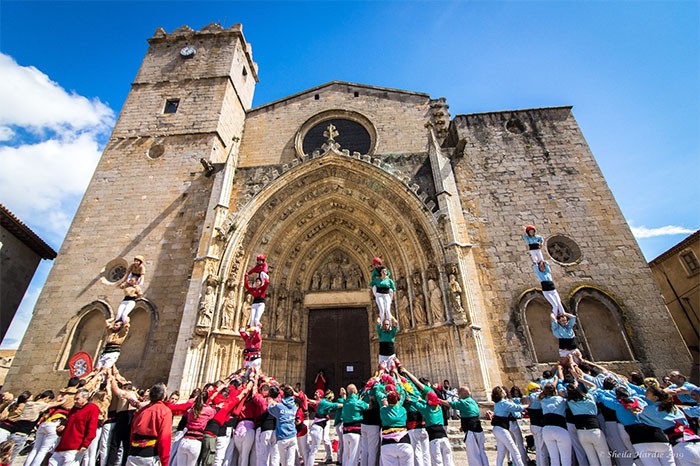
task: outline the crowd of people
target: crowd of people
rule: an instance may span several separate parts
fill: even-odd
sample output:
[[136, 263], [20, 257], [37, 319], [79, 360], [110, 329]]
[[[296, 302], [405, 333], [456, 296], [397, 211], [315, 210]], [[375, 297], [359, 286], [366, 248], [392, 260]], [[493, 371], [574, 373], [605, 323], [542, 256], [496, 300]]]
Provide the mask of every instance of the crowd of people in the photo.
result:
[[[246, 328], [241, 328], [244, 366], [229, 376], [196, 389], [186, 398], [158, 383], [147, 389], [137, 389], [117, 368], [119, 352], [129, 332], [129, 296], [139, 295], [145, 272], [142, 257], [137, 257], [119, 286], [125, 289], [125, 304], [115, 319], [108, 322], [104, 349], [92, 373], [73, 378], [56, 394], [49, 389], [40, 393], [2, 394], [0, 406], [0, 464], [11, 464], [22, 449], [29, 450], [23, 466], [116, 466], [313, 466], [320, 450], [325, 463], [362, 466], [455, 466], [447, 429], [449, 418], [459, 418], [469, 466], [489, 466], [483, 423], [490, 421], [497, 448], [496, 466], [503, 466], [506, 457], [513, 466], [633, 466], [700, 465], [700, 438], [697, 431], [700, 414], [700, 389], [676, 370], [660, 380], [633, 372], [626, 377], [584, 359], [574, 342], [575, 316], [565, 312], [557, 295], [548, 294], [552, 307], [552, 332], [559, 341], [560, 360], [557, 366], [526, 385], [524, 393], [516, 386], [492, 388], [492, 411], [478, 405], [467, 386], [452, 389], [446, 380], [441, 385], [416, 376], [398, 360], [395, 339], [399, 326], [390, 309], [395, 287], [380, 257], [374, 259], [370, 285], [379, 309], [376, 328], [379, 345], [377, 371], [367, 382], [339, 387], [336, 395], [329, 387], [325, 373], [317, 374], [315, 392], [308, 397], [297, 383], [294, 387], [262, 372], [260, 321], [269, 277], [265, 256], [258, 256], [256, 266], [247, 273], [245, 287], [254, 297], [255, 309]], [[550, 270], [539, 254], [532, 254], [533, 264], [544, 291], [555, 291]], [[525, 236], [531, 252], [541, 248], [533, 226], [527, 226]], [[522, 433], [519, 420], [528, 417], [532, 443]], [[330, 431], [334, 427], [338, 441], [334, 462]], [[33, 433], [34, 440], [30, 450], [27, 441]], [[534, 461], [527, 451], [535, 450]]]

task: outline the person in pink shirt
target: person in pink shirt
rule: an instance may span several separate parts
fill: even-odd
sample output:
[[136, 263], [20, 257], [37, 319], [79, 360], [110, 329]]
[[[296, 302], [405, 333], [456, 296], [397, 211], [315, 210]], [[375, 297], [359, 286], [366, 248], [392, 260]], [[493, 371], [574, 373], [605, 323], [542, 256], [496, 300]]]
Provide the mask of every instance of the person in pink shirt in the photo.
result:
[[204, 391], [197, 396], [193, 405], [186, 413], [187, 419], [186, 427], [187, 431], [178, 448], [175, 458], [176, 464], [180, 466], [195, 466], [199, 457], [201, 449], [201, 443], [206, 425], [216, 414], [216, 410], [206, 404], [209, 397], [207, 393]]

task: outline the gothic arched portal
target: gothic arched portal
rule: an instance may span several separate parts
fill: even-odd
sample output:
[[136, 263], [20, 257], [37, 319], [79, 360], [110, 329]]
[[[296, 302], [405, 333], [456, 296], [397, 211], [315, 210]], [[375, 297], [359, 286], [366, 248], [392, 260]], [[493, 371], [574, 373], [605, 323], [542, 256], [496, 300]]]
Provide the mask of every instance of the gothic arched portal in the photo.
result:
[[[447, 297], [448, 281], [438, 222], [420, 198], [395, 176], [367, 160], [340, 154], [332, 150], [323, 156], [310, 159], [288, 170], [249, 199], [244, 196], [244, 181], [234, 182], [231, 205], [241, 206], [227, 218], [224, 229], [231, 232], [227, 239], [218, 274], [220, 286], [215, 322], [243, 323], [247, 306], [242, 283], [246, 272], [254, 263], [257, 254], [267, 255], [270, 270], [271, 284], [262, 321], [266, 338], [263, 369], [289, 380], [305, 380], [309, 310], [343, 307], [366, 310], [370, 339], [375, 333], [373, 304], [368, 287], [372, 257], [382, 256], [398, 287], [394, 308], [400, 319], [404, 335], [419, 329], [444, 325], [451, 320]], [[220, 324], [209, 336], [210, 358], [214, 358], [219, 345], [238, 344], [231, 327], [222, 329]], [[221, 374], [240, 364], [240, 357], [224, 367], [215, 361], [205, 365], [221, 367]], [[415, 362], [428, 360], [427, 355], [416, 351], [410, 355]], [[376, 343], [361, 342], [372, 347], [372, 355], [376, 356]], [[449, 368], [443, 367], [443, 373], [449, 374]]]

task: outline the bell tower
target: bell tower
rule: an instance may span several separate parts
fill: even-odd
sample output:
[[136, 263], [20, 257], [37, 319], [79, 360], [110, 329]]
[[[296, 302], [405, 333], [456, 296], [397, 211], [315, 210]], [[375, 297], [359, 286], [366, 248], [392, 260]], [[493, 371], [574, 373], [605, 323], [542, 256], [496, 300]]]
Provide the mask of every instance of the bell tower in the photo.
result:
[[7, 387], [61, 386], [69, 376], [68, 358], [81, 350], [96, 359], [105, 318], [113, 317], [122, 298], [121, 290], [114, 286], [137, 254], [145, 257], [144, 295], [133, 312], [131, 334], [118, 364], [141, 386], [167, 380], [175, 354], [175, 345], [184, 315], [190, 312], [187, 297], [200, 295], [207, 255], [214, 218], [219, 215], [223, 173], [213, 176], [227, 166], [235, 166], [238, 146], [258, 78], [250, 44], [245, 41], [240, 24], [226, 29], [215, 23], [196, 31], [184, 25], [169, 34], [159, 28], [149, 40], [149, 47], [114, 129], [35, 308], [34, 315], [7, 379]]

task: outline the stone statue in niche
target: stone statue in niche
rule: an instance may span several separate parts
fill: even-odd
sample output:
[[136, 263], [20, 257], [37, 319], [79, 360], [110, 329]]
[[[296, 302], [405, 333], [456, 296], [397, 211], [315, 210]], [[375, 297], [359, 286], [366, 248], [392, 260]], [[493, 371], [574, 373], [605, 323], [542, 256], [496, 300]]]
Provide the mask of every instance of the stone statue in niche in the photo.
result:
[[196, 324], [198, 331], [202, 330], [206, 331], [211, 326], [213, 317], [216, 299], [215, 290], [212, 285], [207, 285], [205, 292], [200, 301], [198, 309], [198, 319]]
[[436, 281], [432, 278], [429, 278], [427, 283], [428, 289], [431, 313], [432, 313], [433, 323], [440, 323], [444, 321], [444, 313], [442, 299], [442, 292]]
[[425, 307], [424, 297], [420, 289], [416, 289], [414, 297], [413, 304], [414, 318], [416, 322], [416, 325], [427, 325], [427, 315]]
[[397, 306], [399, 318], [400, 327], [405, 330], [409, 329], [411, 325], [410, 318], [409, 301], [408, 297], [407, 292], [403, 291], [397, 291], [398, 297]]
[[328, 255], [312, 275], [311, 281], [309, 286], [311, 290], [319, 290], [323, 291], [328, 290], [360, 289], [364, 288], [363, 279], [360, 267], [342, 251], [335, 251]]
[[294, 303], [291, 314], [290, 332], [290, 336], [295, 339], [300, 339], [302, 334], [302, 329], [303, 325], [301, 314], [301, 303]]
[[240, 311], [239, 319], [237, 323], [236, 328], [240, 328], [240, 326], [247, 325], [248, 321], [249, 322], [252, 305], [252, 299], [253, 299], [252, 295], [247, 294]]
[[274, 335], [281, 337], [286, 337], [287, 333], [287, 325], [285, 312], [283, 307], [277, 306], [275, 310], [275, 324]]
[[329, 263], [325, 263], [319, 270], [320, 278], [320, 283], [319, 290], [329, 290], [331, 286], [331, 274], [332, 272]]
[[449, 284], [452, 297], [452, 304], [454, 308], [457, 313], [464, 313], [464, 310], [462, 302], [462, 289], [460, 285], [457, 281], [455, 274], [449, 274]]
[[220, 329], [233, 329], [235, 310], [235, 303], [236, 293], [234, 288], [228, 288], [223, 302], [221, 313], [220, 324]]

